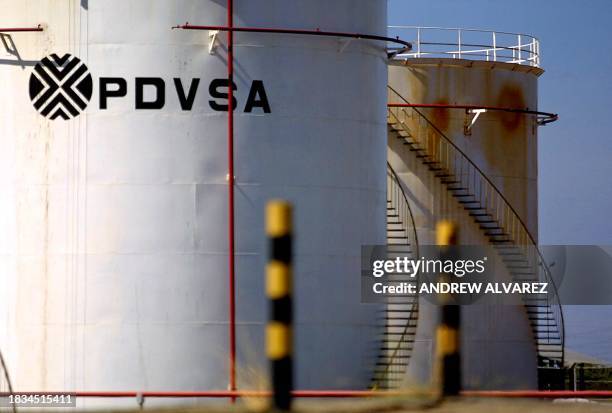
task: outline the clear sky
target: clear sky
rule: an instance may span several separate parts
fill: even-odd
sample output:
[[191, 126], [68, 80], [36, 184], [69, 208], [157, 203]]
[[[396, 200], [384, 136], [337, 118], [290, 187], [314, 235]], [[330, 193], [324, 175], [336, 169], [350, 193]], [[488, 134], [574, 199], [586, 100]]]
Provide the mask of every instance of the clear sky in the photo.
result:
[[[560, 121], [539, 129], [539, 188], [540, 244], [589, 244], [612, 245], [612, 0], [421, 0], [389, 0], [388, 21], [390, 25], [409, 25], [478, 28], [532, 34], [541, 41], [542, 66], [546, 71], [540, 79], [539, 110], [560, 113]], [[612, 307], [574, 307], [566, 307], [566, 321], [569, 347], [612, 361]]]

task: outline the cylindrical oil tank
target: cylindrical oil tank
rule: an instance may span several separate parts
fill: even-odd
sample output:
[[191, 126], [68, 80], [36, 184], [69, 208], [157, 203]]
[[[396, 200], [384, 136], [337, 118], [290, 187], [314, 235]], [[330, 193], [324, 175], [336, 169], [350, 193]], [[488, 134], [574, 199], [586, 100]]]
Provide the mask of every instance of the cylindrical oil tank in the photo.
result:
[[[493, 182], [517, 213], [537, 242], [538, 209], [537, 186], [537, 125], [535, 116], [519, 113], [490, 110], [480, 115], [467, 134], [465, 126], [470, 124], [473, 117], [463, 106], [470, 105], [488, 107], [537, 110], [537, 81], [543, 70], [537, 67], [509, 63], [448, 58], [410, 58], [389, 65], [389, 85], [409, 103], [439, 105], [439, 107], [418, 109], [438, 130], [451, 140]], [[474, 389], [514, 389], [537, 388], [537, 357], [533, 334], [524, 308], [519, 301], [516, 305], [475, 305], [463, 306], [462, 347], [464, 386]], [[401, 178], [410, 197], [414, 202], [420, 241], [433, 244], [435, 222], [443, 217], [449, 217], [459, 223], [460, 242], [465, 245], [488, 245], [489, 240], [468, 212], [428, 168], [394, 136], [389, 136], [389, 161]], [[439, 308], [423, 301], [419, 314], [419, 326], [408, 376], [409, 381], [421, 382], [430, 380], [434, 359], [434, 338]], [[502, 261], [496, 260], [496, 271], [505, 271]], [[390, 99], [395, 103], [403, 103], [391, 92]], [[445, 108], [445, 104], [459, 108]]]
[[[0, 46], [0, 220], [0, 277], [3, 294], [0, 345], [18, 390], [196, 390], [227, 389], [229, 373], [228, 206], [228, 115], [213, 104], [226, 104], [227, 54], [227, 34], [170, 29], [178, 23], [226, 26], [226, 0], [149, 0], [85, 0], [0, 0], [1, 24], [13, 26], [44, 26], [44, 32], [4, 34], [5, 50]], [[377, 311], [360, 303], [360, 245], [385, 243], [385, 113], [387, 69], [384, 42], [318, 36], [238, 33], [234, 37], [236, 104], [234, 121], [237, 369], [239, 388], [261, 388], [267, 381], [263, 334], [267, 317], [264, 277], [267, 249], [263, 220], [266, 201], [284, 197], [295, 206], [295, 330], [296, 388], [366, 388], [371, 376], [370, 360]], [[234, 25], [245, 27], [312, 29], [384, 35], [386, 31], [386, 0], [234, 0]], [[46, 118], [36, 112], [28, 94], [29, 79], [37, 62], [46, 55], [67, 53], [84, 61], [92, 77], [93, 95], [85, 112], [68, 120]], [[159, 107], [161, 89], [165, 89], [164, 107]], [[249, 94], [258, 104], [248, 109]], [[137, 90], [146, 77], [141, 97]], [[194, 92], [192, 107], [185, 103]]]
[[[535, 116], [521, 113], [490, 110], [480, 115], [466, 135], [465, 131], [466, 121], [469, 125], [474, 115], [459, 106], [468, 105], [497, 108], [518, 109], [536, 111], [538, 106], [537, 79], [544, 72], [541, 68], [519, 64], [453, 59], [433, 59], [421, 58], [390, 65], [390, 84], [410, 103], [442, 105], [438, 108], [419, 109], [476, 164], [501, 192], [521, 218], [536, 241], [538, 232], [537, 163], [537, 125]], [[444, 105], [460, 107], [446, 109]]]

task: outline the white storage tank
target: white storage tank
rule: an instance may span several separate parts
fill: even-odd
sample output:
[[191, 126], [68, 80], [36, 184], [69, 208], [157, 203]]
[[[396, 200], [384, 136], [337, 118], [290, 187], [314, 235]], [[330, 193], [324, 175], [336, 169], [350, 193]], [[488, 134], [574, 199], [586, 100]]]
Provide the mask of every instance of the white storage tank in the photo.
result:
[[[226, 25], [226, 1], [207, 0], [61, 1], [51, 0], [0, 0], [1, 25], [32, 26], [43, 22], [44, 32], [6, 35], [16, 50], [0, 50], [0, 220], [0, 288], [3, 292], [0, 343], [17, 390], [206, 390], [227, 388], [229, 372], [228, 259], [228, 161], [227, 112], [215, 110], [209, 101], [226, 104], [221, 95], [228, 89], [214, 79], [227, 79], [226, 33], [219, 33], [211, 51], [208, 31], [170, 30], [179, 23]], [[387, 68], [384, 42], [297, 35], [235, 33], [235, 171], [237, 368], [239, 388], [256, 388], [267, 373], [263, 350], [267, 306], [262, 285], [267, 246], [263, 228], [264, 204], [271, 198], [286, 198], [295, 205], [296, 388], [366, 388], [372, 373], [367, 357], [375, 334], [375, 308], [360, 304], [360, 245], [385, 243], [385, 115]], [[309, 29], [384, 35], [386, 31], [386, 0], [265, 0], [235, 0], [233, 21], [236, 26]], [[28, 90], [35, 63], [55, 53], [59, 60], [67, 53], [85, 62], [92, 78], [93, 94], [85, 111], [68, 119], [44, 117], [34, 109]], [[257, 105], [247, 108], [252, 88]], [[46, 85], [40, 75], [33, 94]], [[79, 93], [87, 98], [86, 81]]]
[[[435, 222], [445, 217], [456, 221], [460, 229], [459, 244], [464, 245], [490, 245], [494, 241], [508, 239], [488, 236], [489, 227], [499, 224], [516, 246], [529, 245], [528, 232], [536, 243], [538, 232], [537, 161], [537, 117], [534, 113], [538, 107], [538, 77], [544, 72], [539, 66], [539, 44], [535, 38], [526, 35], [464, 29], [393, 27], [406, 40], [415, 40], [414, 50], [389, 65], [390, 102], [423, 105], [408, 109], [407, 126], [417, 141], [433, 143], [431, 136], [444, 136], [443, 145], [432, 144], [426, 149], [440, 152], [439, 158], [451, 165], [451, 176], [440, 178], [392, 131], [389, 138], [389, 161], [403, 181], [409, 197], [414, 201], [419, 238], [424, 243], [433, 243]], [[519, 299], [517, 305], [463, 306], [462, 335], [463, 385], [469, 389], [534, 389], [538, 387], [538, 363], [541, 349], [535, 335], [541, 333], [533, 317]], [[434, 361], [434, 335], [439, 309], [424, 301], [419, 311], [419, 327], [407, 376], [409, 381], [419, 383], [430, 380]], [[494, 256], [496, 273], [511, 280], [508, 270], [499, 257]], [[479, 169], [493, 185], [483, 184], [475, 168]], [[471, 108], [487, 109], [476, 117]], [[457, 149], [450, 150], [446, 140], [450, 140]], [[490, 201], [490, 207], [479, 199]], [[472, 195], [487, 193], [481, 198]], [[461, 188], [453, 194], [452, 188]], [[452, 181], [447, 186], [443, 180]]]

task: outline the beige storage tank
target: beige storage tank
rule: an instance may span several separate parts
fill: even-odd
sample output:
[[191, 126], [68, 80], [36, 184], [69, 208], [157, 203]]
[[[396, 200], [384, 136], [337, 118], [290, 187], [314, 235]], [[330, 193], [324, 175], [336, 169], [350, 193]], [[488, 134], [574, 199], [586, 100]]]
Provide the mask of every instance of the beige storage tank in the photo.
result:
[[[460, 223], [460, 244], [483, 245], [506, 243], [523, 247], [537, 245], [538, 219], [537, 171], [538, 77], [544, 72], [539, 66], [539, 43], [531, 36], [458, 29], [392, 27], [392, 33], [415, 42], [412, 52], [401, 55], [389, 66], [389, 102], [404, 104], [405, 108], [391, 109], [390, 113], [404, 110], [402, 137], [391, 125], [389, 129], [389, 162], [401, 178], [417, 212], [416, 223], [422, 243], [433, 243], [435, 222], [442, 218], [450, 218]], [[562, 350], [555, 341], [545, 352], [538, 334], [539, 316], [519, 301], [515, 306], [504, 305], [487, 308], [478, 305], [463, 307], [464, 320], [463, 341], [464, 381], [467, 388], [538, 388], [538, 367], [547, 358], [562, 360]], [[436, 308], [422, 302], [418, 331], [409, 371], [409, 378], [420, 382], [429, 380], [433, 362], [433, 336], [436, 320]], [[561, 309], [557, 303], [551, 318], [562, 337]], [[515, 277], [515, 269], [506, 269], [504, 257], [495, 257], [507, 277]], [[420, 143], [414, 146], [407, 144], [406, 140]], [[390, 115], [390, 123], [399, 120]], [[533, 271], [539, 271], [536, 263]]]

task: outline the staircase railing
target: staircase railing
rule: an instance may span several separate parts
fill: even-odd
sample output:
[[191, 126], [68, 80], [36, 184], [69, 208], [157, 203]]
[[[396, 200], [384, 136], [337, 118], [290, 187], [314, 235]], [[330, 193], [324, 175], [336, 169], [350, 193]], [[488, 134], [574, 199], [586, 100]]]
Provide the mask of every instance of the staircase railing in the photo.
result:
[[387, 197], [395, 207], [404, 226], [407, 236], [410, 235], [409, 242], [415, 249], [416, 257], [420, 257], [418, 235], [414, 216], [407, 197], [399, 179], [396, 173], [387, 161]]
[[[9, 398], [7, 397], [14, 394], [8, 370], [1, 352], [0, 353], [0, 370], [1, 368], [0, 377], [0, 392], [4, 393], [3, 397]], [[16, 404], [12, 404], [11, 409], [13, 413], [16, 413], [17, 409], [16, 408]]]
[[[414, 216], [410, 204], [399, 179], [389, 163], [387, 163], [387, 200], [397, 214], [398, 221], [401, 226], [406, 237], [407, 245], [413, 248], [412, 255], [419, 258], [419, 243]], [[390, 355], [384, 355], [386, 365], [382, 369], [378, 369], [379, 376], [375, 377], [373, 381], [373, 388], [377, 388], [392, 372], [399, 375], [405, 373], [405, 371], [392, 371], [395, 365], [396, 360], [404, 360], [409, 358], [412, 348], [401, 345], [408, 342], [411, 331], [418, 316], [418, 295], [410, 305], [409, 309], [401, 311], [401, 318], [405, 323], [399, 337], [396, 341], [393, 349]], [[386, 311], [386, 322], [393, 321], [393, 312]], [[391, 302], [387, 305], [407, 305], [403, 303]], [[381, 354], [385, 354], [387, 350], [383, 350]], [[399, 324], [398, 328], [403, 327]]]
[[505, 243], [519, 250], [537, 277], [537, 281], [549, 283], [548, 294], [543, 299], [551, 311], [557, 326], [559, 337], [555, 336], [551, 330], [547, 329], [545, 334], [541, 334], [537, 327], [534, 336], [540, 354], [547, 352], [539, 346], [561, 345], [561, 367], [564, 362], [564, 324], [563, 313], [556, 285], [535, 240], [518, 214], [496, 186], [476, 164], [450, 139], [443, 133], [417, 108], [400, 105], [410, 103], [394, 89], [388, 85], [390, 95], [389, 102], [399, 102], [398, 106], [390, 104], [388, 108], [389, 118], [402, 125], [406, 138], [412, 140], [426, 155], [430, 164], [436, 164], [437, 176], [446, 179], [446, 183], [470, 191], [467, 195], [473, 197], [473, 203], [478, 205], [493, 220], [497, 221], [504, 232], [497, 235], [504, 238], [499, 240], [500, 244]]

